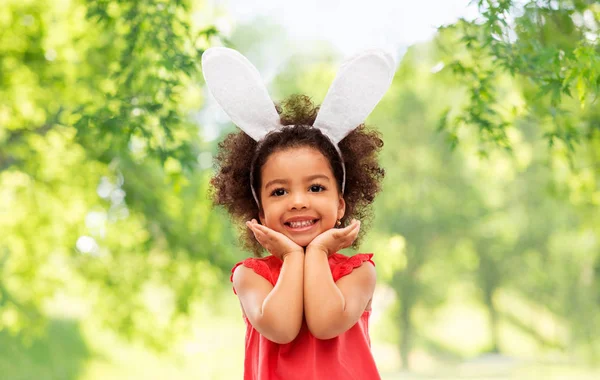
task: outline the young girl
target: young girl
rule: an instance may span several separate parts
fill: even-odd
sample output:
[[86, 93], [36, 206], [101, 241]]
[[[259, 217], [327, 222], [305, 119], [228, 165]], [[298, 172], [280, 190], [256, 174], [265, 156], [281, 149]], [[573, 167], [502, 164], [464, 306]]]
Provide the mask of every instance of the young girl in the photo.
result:
[[[376, 278], [372, 254], [343, 255], [337, 252], [350, 246], [356, 247], [364, 231], [360, 221], [370, 217], [370, 206], [379, 190], [384, 173], [377, 161], [377, 154], [383, 144], [377, 132], [367, 130], [362, 123], [390, 86], [395, 67], [393, 59], [384, 52], [373, 50], [359, 54], [344, 62], [321, 107], [314, 107], [306, 96], [293, 96], [277, 108], [271, 101], [256, 69], [238, 52], [225, 48], [210, 48], [204, 54], [202, 60], [204, 74], [208, 87], [219, 104], [242, 131], [228, 135], [220, 145], [216, 161], [218, 169], [211, 182], [214, 203], [225, 207], [242, 230], [243, 244], [256, 255], [233, 266], [231, 279], [247, 326], [245, 350], [244, 379], [329, 379], [380, 379], [371, 353], [368, 324]], [[270, 255], [261, 258], [263, 249]]]

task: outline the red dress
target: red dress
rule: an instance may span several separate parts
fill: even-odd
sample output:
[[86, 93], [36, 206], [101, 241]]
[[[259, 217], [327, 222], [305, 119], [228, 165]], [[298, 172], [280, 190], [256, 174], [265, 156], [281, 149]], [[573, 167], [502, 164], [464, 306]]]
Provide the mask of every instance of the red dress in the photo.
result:
[[[339, 336], [326, 340], [317, 339], [310, 333], [304, 319], [298, 336], [289, 344], [277, 344], [262, 336], [251, 324], [244, 315], [246, 326], [245, 348], [244, 380], [317, 380], [321, 379], [332, 380], [350, 379], [363, 380], [380, 379], [370, 348], [370, 342], [368, 326], [370, 311], [365, 311], [355, 325]], [[231, 282], [233, 278], [233, 273], [240, 264], [252, 269], [275, 286], [282, 266], [283, 261], [274, 256], [270, 255], [264, 258], [249, 258], [236, 264], [232, 270]], [[349, 257], [337, 253], [329, 256], [329, 263], [334, 282], [338, 280], [367, 261], [373, 265], [372, 254], [359, 254]]]

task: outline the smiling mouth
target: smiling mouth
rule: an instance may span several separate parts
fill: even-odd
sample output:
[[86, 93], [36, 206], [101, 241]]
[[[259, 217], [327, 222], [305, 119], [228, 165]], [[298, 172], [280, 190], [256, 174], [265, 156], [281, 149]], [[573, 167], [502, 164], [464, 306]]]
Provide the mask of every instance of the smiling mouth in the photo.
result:
[[291, 229], [296, 230], [302, 230], [307, 229], [314, 225], [318, 220], [319, 219], [315, 219], [313, 220], [295, 221], [283, 223]]

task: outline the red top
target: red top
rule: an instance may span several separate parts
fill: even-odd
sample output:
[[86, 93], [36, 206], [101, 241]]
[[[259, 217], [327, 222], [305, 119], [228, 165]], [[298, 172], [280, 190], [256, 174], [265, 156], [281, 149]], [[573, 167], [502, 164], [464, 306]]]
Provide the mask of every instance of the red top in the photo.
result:
[[[368, 326], [370, 311], [365, 311], [355, 325], [337, 337], [326, 340], [317, 339], [310, 332], [304, 319], [298, 336], [289, 344], [277, 344], [262, 336], [251, 324], [244, 315], [246, 326], [245, 348], [244, 380], [310, 380], [314, 379], [341, 380], [357, 379], [363, 380], [380, 379], [370, 348], [370, 342]], [[252, 269], [275, 286], [279, 276], [283, 261], [274, 256], [270, 255], [264, 258], [249, 258], [235, 265], [232, 270], [231, 281], [233, 280], [233, 273], [240, 264]], [[328, 257], [332, 275], [335, 282], [366, 261], [374, 265], [371, 254], [359, 254], [349, 257], [337, 253]]]

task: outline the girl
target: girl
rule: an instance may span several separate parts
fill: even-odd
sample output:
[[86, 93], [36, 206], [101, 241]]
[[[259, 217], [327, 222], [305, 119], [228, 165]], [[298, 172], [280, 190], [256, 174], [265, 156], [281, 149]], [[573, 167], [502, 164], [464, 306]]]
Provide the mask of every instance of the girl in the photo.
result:
[[[370, 206], [379, 190], [384, 173], [377, 161], [377, 154], [383, 144], [377, 132], [367, 130], [362, 123], [390, 86], [395, 67], [393, 59], [384, 52], [373, 50], [356, 55], [344, 63], [320, 108], [316, 108], [306, 96], [293, 96], [278, 107], [273, 105], [256, 69], [238, 52], [225, 48], [210, 48], [203, 54], [202, 61], [206, 82], [215, 99], [242, 131], [228, 135], [220, 145], [216, 160], [218, 171], [211, 181], [214, 203], [225, 207], [242, 230], [242, 242], [256, 255], [235, 265], [231, 277], [247, 327], [245, 348], [244, 379], [331, 379], [380, 379], [371, 353], [368, 323], [376, 279], [372, 254], [359, 254], [349, 257], [339, 254], [338, 250], [357, 245], [363, 232], [360, 221], [370, 217]], [[263, 249], [270, 254], [261, 259]]]

